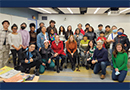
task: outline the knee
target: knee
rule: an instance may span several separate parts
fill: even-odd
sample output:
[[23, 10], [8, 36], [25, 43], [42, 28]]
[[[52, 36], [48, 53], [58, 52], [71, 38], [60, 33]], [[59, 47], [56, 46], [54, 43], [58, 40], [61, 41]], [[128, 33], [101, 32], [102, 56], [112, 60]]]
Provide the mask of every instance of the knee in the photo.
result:
[[105, 62], [101, 62], [101, 66], [106, 66], [106, 63]]
[[123, 82], [125, 80], [122, 78], [118, 78], [119, 83], [120, 82]]
[[45, 67], [41, 65], [39, 71], [40, 74], [43, 74], [45, 71]]
[[93, 71], [95, 73], [93, 74], [98, 74], [98, 72], [95, 67]]
[[55, 66], [54, 62], [53, 61], [50, 65], [50, 68], [54, 68]]

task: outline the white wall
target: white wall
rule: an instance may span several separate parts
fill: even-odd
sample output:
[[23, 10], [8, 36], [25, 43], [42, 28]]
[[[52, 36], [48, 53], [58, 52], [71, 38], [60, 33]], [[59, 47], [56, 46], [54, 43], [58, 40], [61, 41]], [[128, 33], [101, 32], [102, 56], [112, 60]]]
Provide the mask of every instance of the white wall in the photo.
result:
[[[121, 27], [125, 29], [125, 33], [130, 37], [130, 16], [128, 15], [120, 15], [116, 16], [100, 15], [49, 15], [39, 14], [38, 21], [39, 24], [41, 21], [44, 22], [46, 27], [49, 26], [49, 22], [51, 19], [56, 21], [56, 26], [59, 31], [59, 27], [60, 25], [64, 25], [64, 26], [66, 29], [68, 25], [71, 25], [74, 32], [77, 27], [77, 24], [80, 23], [82, 23], [83, 27], [83, 29], [85, 29], [85, 25], [86, 23], [90, 23], [96, 31], [97, 27], [98, 29], [98, 24], [100, 24], [100, 23], [104, 25], [104, 27], [107, 25], [111, 25], [109, 26], [115, 25], [119, 28]], [[47, 19], [49, 20], [42, 20], [42, 16], [47, 16]]]

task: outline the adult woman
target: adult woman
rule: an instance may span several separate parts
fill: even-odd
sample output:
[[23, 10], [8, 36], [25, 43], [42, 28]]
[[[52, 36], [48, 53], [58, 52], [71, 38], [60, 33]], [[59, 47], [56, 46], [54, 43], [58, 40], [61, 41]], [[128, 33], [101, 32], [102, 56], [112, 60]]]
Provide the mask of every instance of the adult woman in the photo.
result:
[[66, 40], [68, 40], [69, 36], [72, 35], [73, 35], [72, 26], [70, 24], [67, 28], [66, 36]]
[[58, 34], [54, 33], [54, 29], [53, 28], [50, 30], [49, 39], [51, 42], [55, 40], [55, 36]]
[[94, 69], [94, 74], [98, 74], [101, 69], [101, 73], [102, 73], [100, 77], [102, 79], [104, 79], [106, 74], [106, 68], [110, 63], [108, 59], [108, 53], [106, 49], [104, 48], [103, 48], [102, 44], [104, 43], [100, 40], [98, 40], [97, 43], [97, 47], [94, 52], [94, 54], [92, 60], [92, 64], [95, 64]]
[[63, 45], [65, 49], [65, 46], [66, 34], [65, 28], [62, 26], [60, 26], [59, 29], [59, 37], [62, 42], [63, 40]]
[[36, 41], [37, 39], [37, 34], [35, 32], [35, 25], [36, 24], [32, 23], [28, 26], [30, 26], [30, 32], [29, 30], [30, 38], [30, 44], [35, 44], [37, 49]]
[[39, 67], [41, 63], [41, 56], [37, 50], [35, 50], [35, 45], [34, 44], [30, 44], [29, 47], [30, 48], [27, 48], [24, 52], [23, 50], [22, 56], [21, 67], [22, 65], [21, 72], [30, 73], [30, 69], [35, 66], [36, 66], [35, 70], [34, 71], [35, 75], [39, 76]]
[[49, 40], [49, 37], [47, 32], [46, 31], [46, 27], [43, 26], [41, 30], [43, 31], [37, 35], [37, 42], [38, 50], [40, 51], [41, 48], [44, 47], [44, 42], [45, 40]]
[[88, 43], [89, 41], [86, 35], [84, 35], [83, 38], [84, 39], [80, 41], [80, 46], [79, 47], [81, 55], [82, 61], [83, 59], [82, 64], [85, 65], [86, 69], [90, 69], [88, 67], [87, 61], [88, 55], [87, 53], [88, 49], [87, 51], [88, 47]]
[[113, 66], [114, 68], [112, 74], [112, 79], [114, 80], [118, 80], [119, 82], [123, 82], [127, 74], [128, 68], [127, 67], [128, 57], [126, 52], [123, 48], [123, 45], [120, 43], [119, 42], [116, 46], [114, 51], [113, 52], [112, 60], [113, 62]]
[[[56, 34], [55, 41], [53, 41], [51, 47], [52, 49], [55, 53], [54, 58], [55, 56], [54, 60], [55, 58], [55, 63], [57, 67], [57, 69], [56, 67], [57, 73], [59, 73], [61, 69], [62, 72], [63, 68], [63, 65], [65, 61], [66, 57], [66, 55], [63, 50], [63, 42], [59, 40], [59, 36], [57, 35]], [[60, 56], [62, 58], [61, 63], [59, 68], [59, 60]]]
[[87, 35], [89, 40], [93, 40], [96, 44], [95, 40], [96, 38], [96, 32], [95, 34], [94, 30], [92, 26], [90, 26], [88, 32], [84, 34]]
[[42, 58], [42, 64], [40, 66], [39, 72], [42, 73], [44, 73], [45, 69], [45, 65], [47, 68], [54, 68], [55, 66], [54, 62], [52, 60], [54, 57], [54, 52], [49, 45], [49, 41], [47, 40], [44, 41], [44, 46], [46, 47], [42, 47], [39, 53], [41, 54]]
[[[8, 39], [10, 46], [11, 51], [13, 58], [14, 69], [19, 70], [20, 68], [21, 57], [22, 49], [21, 50], [22, 46], [22, 37], [20, 33], [17, 33], [17, 30], [18, 28], [16, 24], [13, 24], [11, 28], [12, 30], [12, 34], [11, 32], [8, 36]], [[18, 63], [16, 63], [17, 55], [18, 53]]]
[[67, 54], [69, 59], [70, 59], [72, 67], [73, 72], [75, 69], [76, 60], [77, 56], [77, 42], [75, 40], [73, 35], [70, 35], [68, 41], [66, 43]]

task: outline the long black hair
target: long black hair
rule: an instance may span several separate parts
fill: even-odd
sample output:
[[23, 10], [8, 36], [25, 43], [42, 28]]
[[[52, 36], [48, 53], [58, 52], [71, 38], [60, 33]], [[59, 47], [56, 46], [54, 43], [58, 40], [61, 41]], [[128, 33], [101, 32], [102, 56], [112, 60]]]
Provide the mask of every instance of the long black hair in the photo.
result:
[[88, 49], [89, 51], [91, 47], [90, 47], [89, 43], [92, 42], [93, 44], [92, 50], [95, 46], [95, 44], [94, 40], [90, 40], [88, 43]]
[[77, 34], [77, 30], [79, 30], [79, 34], [80, 34], [80, 30], [81, 29], [77, 28], [76, 27], [75, 34]]
[[59, 28], [59, 36], [61, 33], [61, 27], [63, 28], [63, 34], [64, 36], [66, 32], [64, 27], [62, 26], [61, 25]]

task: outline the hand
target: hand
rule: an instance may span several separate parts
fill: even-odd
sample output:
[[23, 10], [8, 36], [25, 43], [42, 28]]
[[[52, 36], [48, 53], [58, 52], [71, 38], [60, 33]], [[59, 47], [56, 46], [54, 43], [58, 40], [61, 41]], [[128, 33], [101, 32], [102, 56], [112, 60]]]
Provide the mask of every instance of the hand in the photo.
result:
[[16, 48], [17, 51], [21, 49], [20, 48]]
[[76, 36], [79, 37], [79, 35]]
[[41, 64], [44, 66], [47, 64], [43, 63]]
[[48, 62], [49, 65], [51, 63], [51, 59], [49, 59]]
[[59, 54], [57, 53], [55, 53], [54, 56], [55, 57]]
[[111, 40], [111, 42], [116, 42], [113, 40]]
[[28, 63], [28, 61], [29, 60], [25, 59], [25, 63]]
[[92, 64], [95, 64], [95, 60], [92, 60]]
[[90, 51], [87, 51], [87, 55], [89, 52]]
[[41, 48], [40, 46], [39, 50], [40, 52]]
[[33, 62], [33, 59], [31, 57], [30, 62]]
[[86, 51], [83, 52], [86, 53]]
[[127, 44], [124, 44], [125, 47], [127, 47]]
[[88, 57], [87, 61], [91, 60], [89, 59]]
[[118, 68], [115, 68], [116, 73], [118, 71], [119, 72]]
[[73, 53], [71, 53], [71, 54], [73, 58]]

